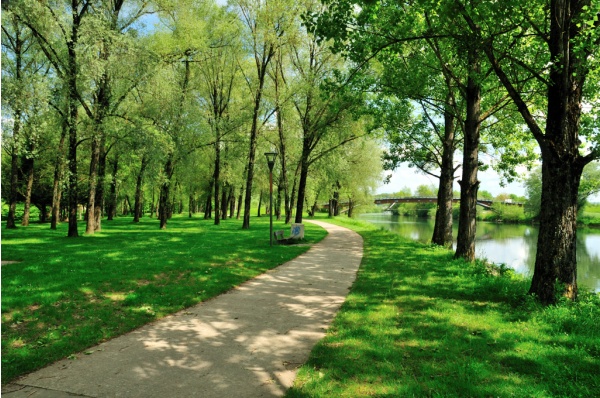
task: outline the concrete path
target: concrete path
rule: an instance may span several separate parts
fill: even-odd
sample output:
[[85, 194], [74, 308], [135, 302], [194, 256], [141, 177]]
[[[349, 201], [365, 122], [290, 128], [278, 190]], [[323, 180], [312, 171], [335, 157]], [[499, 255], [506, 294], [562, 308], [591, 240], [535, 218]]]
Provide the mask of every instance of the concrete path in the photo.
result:
[[80, 354], [76, 360], [63, 360], [24, 377], [2, 389], [2, 395], [8, 398], [35, 397], [70, 397], [74, 396], [95, 397], [280, 397], [292, 385], [298, 367], [305, 362], [313, 345], [325, 335], [325, 331], [345, 298], [355, 278], [362, 256], [363, 239], [353, 231], [323, 222], [309, 221], [328, 230], [328, 236], [304, 254], [272, 271], [266, 273], [225, 294], [87, 350], [91, 355]]

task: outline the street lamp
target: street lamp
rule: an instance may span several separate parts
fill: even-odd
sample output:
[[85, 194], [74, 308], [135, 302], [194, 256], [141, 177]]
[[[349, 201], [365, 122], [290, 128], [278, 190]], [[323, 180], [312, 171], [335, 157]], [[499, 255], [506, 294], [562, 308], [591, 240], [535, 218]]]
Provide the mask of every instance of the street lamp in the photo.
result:
[[272, 177], [273, 173], [272, 173], [275, 162], [276, 157], [278, 152], [266, 152], [265, 154], [267, 161], [269, 169], [270, 181], [270, 200], [269, 204], [270, 224], [270, 246], [274, 245], [273, 244], [273, 215], [272, 208], [273, 186], [273, 181]]

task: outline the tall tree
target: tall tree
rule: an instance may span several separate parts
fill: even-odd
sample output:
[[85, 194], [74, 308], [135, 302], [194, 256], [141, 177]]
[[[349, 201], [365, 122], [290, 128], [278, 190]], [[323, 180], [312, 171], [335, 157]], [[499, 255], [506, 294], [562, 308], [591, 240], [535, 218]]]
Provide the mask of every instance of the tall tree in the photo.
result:
[[212, 15], [207, 15], [207, 35], [208, 47], [204, 54], [205, 58], [200, 67], [201, 94], [206, 100], [205, 112], [214, 138], [214, 161], [212, 186], [214, 191], [214, 224], [219, 226], [221, 217], [226, 214], [226, 209], [221, 205], [224, 186], [222, 179], [222, 152], [225, 146], [224, 138], [236, 132], [237, 118], [232, 116], [231, 108], [236, 88], [239, 84], [239, 62], [242, 57], [239, 37], [241, 32], [239, 25], [232, 22], [232, 16], [227, 14], [223, 8], [212, 9]]
[[[78, 87], [78, 79], [84, 68], [81, 64], [79, 42], [84, 32], [85, 23], [89, 15], [92, 2], [87, 0], [83, 0], [36, 2], [24, 0], [17, 2], [13, 2], [11, 6], [19, 19], [28, 27], [36, 38], [39, 46], [52, 65], [57, 76], [64, 82], [67, 112], [65, 114], [68, 133], [68, 197], [69, 219], [68, 237], [75, 237], [79, 236], [77, 225], [78, 187], [77, 150], [79, 143], [78, 129], [80, 100], [82, 96]], [[57, 10], [65, 10], [61, 13], [54, 12]]]
[[[353, 74], [349, 72], [345, 75], [335, 69], [344, 67], [341, 57], [333, 53], [329, 44], [320, 40], [314, 35], [305, 31], [299, 37], [299, 41], [292, 43], [291, 58], [295, 80], [292, 88], [294, 92], [292, 102], [297, 113], [301, 131], [301, 152], [299, 164], [299, 177], [296, 206], [295, 223], [302, 223], [306, 185], [310, 167], [314, 162], [359, 137], [364, 132], [360, 131], [345, 130], [354, 116], [351, 112], [358, 111], [363, 104], [362, 95], [352, 91], [349, 86], [349, 81]], [[314, 2], [308, 2], [307, 7], [311, 11], [317, 7]]]
[[233, 2], [238, 8], [241, 18], [246, 28], [247, 47], [253, 57], [255, 69], [255, 75], [246, 77], [253, 101], [251, 125], [249, 135], [248, 164], [246, 170], [246, 181], [245, 188], [243, 222], [242, 229], [250, 229], [250, 216], [256, 151], [259, 131], [266, 118], [261, 122], [260, 118], [263, 111], [263, 98], [267, 74], [267, 69], [275, 54], [278, 42], [277, 38], [284, 34], [288, 18], [285, 17], [287, 2], [274, 1], [266, 2], [258, 0], [237, 0]]
[[[534, 4], [521, 2], [468, 11], [461, 2], [457, 1], [457, 9], [468, 24], [472, 32], [480, 36], [483, 51], [494, 69], [495, 73], [506, 89], [539, 146], [542, 159], [542, 202], [536, 260], [530, 293], [537, 295], [543, 303], [553, 303], [559, 293], [573, 299], [577, 297], [576, 239], [576, 223], [578, 192], [584, 166], [598, 157], [598, 128], [582, 132], [592, 142], [591, 151], [580, 150], [582, 108], [586, 98], [592, 98], [598, 93], [598, 70], [597, 49], [600, 43], [600, 4], [587, 0], [540, 0]], [[532, 79], [546, 88], [545, 128], [541, 125], [525, 99], [527, 94], [519, 90], [520, 79]], [[535, 54], [535, 57], [514, 58], [514, 54]], [[505, 22], [485, 25], [481, 19]], [[510, 19], [499, 18], [500, 15], [511, 15]]]
[[[41, 131], [44, 127], [42, 122], [48, 115], [43, 115], [48, 105], [50, 76], [48, 64], [40, 50], [32, 33], [16, 12], [11, 11], [14, 5], [2, 12], [2, 52], [3, 56], [2, 69], [2, 98], [4, 114], [10, 117], [10, 123], [4, 123], [8, 129], [2, 129], [5, 133], [10, 132], [10, 136], [6, 135], [3, 140], [3, 147], [9, 153], [11, 160], [10, 166], [9, 211], [7, 217], [7, 228], [16, 228], [15, 217], [16, 204], [20, 197], [24, 197], [25, 203], [22, 225], [28, 225], [34, 175], [34, 164]], [[21, 174], [24, 178], [25, 186], [23, 190], [19, 189]]]

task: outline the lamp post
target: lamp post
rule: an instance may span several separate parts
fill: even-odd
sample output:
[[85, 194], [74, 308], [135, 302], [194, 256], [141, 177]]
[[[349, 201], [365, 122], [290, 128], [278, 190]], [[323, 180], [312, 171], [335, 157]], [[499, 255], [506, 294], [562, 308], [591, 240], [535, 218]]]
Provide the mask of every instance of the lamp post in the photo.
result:
[[269, 169], [270, 181], [270, 200], [269, 204], [270, 226], [270, 246], [274, 245], [273, 244], [273, 219], [272, 208], [273, 186], [273, 169], [275, 162], [276, 157], [278, 152], [266, 152], [265, 155], [266, 156]]

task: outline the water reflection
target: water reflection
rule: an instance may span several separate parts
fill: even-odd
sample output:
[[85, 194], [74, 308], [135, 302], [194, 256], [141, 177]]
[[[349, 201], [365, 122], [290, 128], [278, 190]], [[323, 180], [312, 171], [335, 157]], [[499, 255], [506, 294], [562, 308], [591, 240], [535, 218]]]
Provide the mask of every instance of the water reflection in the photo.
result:
[[[476, 255], [498, 264], [503, 263], [522, 274], [529, 275], [533, 273], [537, 246], [538, 230], [537, 226], [502, 224], [479, 222], [477, 227], [476, 246]], [[600, 292], [600, 231], [586, 231], [578, 230], [577, 242], [578, 281], [579, 285]], [[383, 213], [363, 214], [360, 218], [411, 239], [423, 242], [430, 242], [433, 231], [433, 220], [411, 218]], [[457, 235], [457, 225], [454, 225], [453, 236]]]

